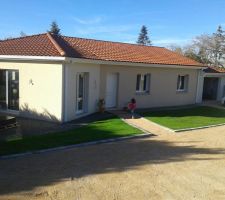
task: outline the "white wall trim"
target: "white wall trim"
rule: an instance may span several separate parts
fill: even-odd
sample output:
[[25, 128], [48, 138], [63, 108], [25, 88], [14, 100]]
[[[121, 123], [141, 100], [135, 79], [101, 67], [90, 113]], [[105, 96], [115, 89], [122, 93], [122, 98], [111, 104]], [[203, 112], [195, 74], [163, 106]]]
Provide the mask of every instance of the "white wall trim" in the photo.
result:
[[34, 61], [32, 60], [47, 61], [65, 61], [66, 58], [64, 57], [59, 57], [43, 56], [25, 56], [9, 55], [0, 55], [0, 60], [14, 60], [12, 61], [19, 60], [27, 60]]
[[204, 72], [201, 70], [199, 70], [198, 73], [197, 83], [196, 98], [196, 103], [202, 103], [203, 88], [204, 86]]
[[129, 66], [133, 66], [148, 67], [167, 68], [173, 68], [192, 69], [204, 69], [207, 67], [191, 66], [176, 65], [160, 64], [152, 64], [138, 63], [128, 62], [108, 61], [101, 60], [87, 59], [78, 58], [64, 57], [44, 56], [29, 56], [9, 55], [0, 55], [0, 61], [3, 60], [13, 60], [11, 61], [20, 60], [39, 61], [64, 61], [70, 63], [82, 63], [93, 64], [112, 65]]
[[66, 94], [65, 96], [66, 91], [65, 86], [66, 82], [65, 75], [66, 77], [65, 67], [66, 69], [65, 64], [62, 64], [62, 106], [61, 111], [62, 109], [61, 116], [61, 120], [63, 124], [65, 121], [66, 111], [65, 106], [65, 102]]
[[204, 77], [223, 77], [224, 76], [225, 78], [225, 73], [204, 73]]

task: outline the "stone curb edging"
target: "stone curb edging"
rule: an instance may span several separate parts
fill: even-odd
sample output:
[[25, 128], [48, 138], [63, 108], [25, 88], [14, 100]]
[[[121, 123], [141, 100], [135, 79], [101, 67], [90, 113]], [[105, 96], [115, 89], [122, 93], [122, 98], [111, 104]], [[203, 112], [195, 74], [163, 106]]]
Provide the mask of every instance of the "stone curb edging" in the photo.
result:
[[192, 131], [202, 129], [214, 127], [223, 126], [225, 125], [225, 123], [220, 123], [222, 124], [218, 124], [205, 126], [192, 128], [180, 129], [174, 130], [174, 132], [181, 132]]
[[149, 133], [144, 133], [142, 134], [141, 134], [129, 136], [114, 138], [101, 140], [88, 142], [84, 143], [71, 145], [65, 146], [63, 146], [52, 148], [40, 150], [27, 152], [25, 153], [12, 154], [10, 155], [0, 156], [0, 160], [16, 158], [26, 156], [32, 155], [45, 153], [52, 152], [60, 150], [68, 150], [74, 148], [90, 146], [100, 144], [104, 144], [116, 142], [127, 140], [129, 139], [142, 138], [153, 135]]
[[123, 118], [120, 118], [123, 122], [137, 129], [142, 131], [143, 132], [147, 134], [154, 135], [152, 133], [147, 130], [135, 125], [136, 124], [131, 123], [127, 121]]
[[[225, 125], [225, 123], [218, 124], [205, 126], [190, 128], [180, 129], [176, 129], [178, 130], [171, 129], [162, 125], [156, 123], [150, 120], [149, 121], [154, 124], [166, 130], [174, 133], [183, 132], [192, 131], [202, 129], [214, 127], [223, 126]], [[144, 118], [145, 117], [140, 116], [142, 119], [143, 117], [143, 119], [148, 121], [148, 119]]]

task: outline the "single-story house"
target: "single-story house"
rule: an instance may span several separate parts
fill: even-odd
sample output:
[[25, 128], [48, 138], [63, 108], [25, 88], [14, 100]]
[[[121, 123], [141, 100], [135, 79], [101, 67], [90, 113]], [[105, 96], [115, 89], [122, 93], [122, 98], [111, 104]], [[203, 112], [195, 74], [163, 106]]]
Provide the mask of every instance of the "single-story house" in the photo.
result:
[[62, 122], [66, 122], [98, 111], [98, 103], [100, 99], [104, 99], [106, 109], [121, 109], [125, 106], [131, 98], [136, 98], [138, 108], [162, 107], [167, 106], [175, 106], [199, 103], [202, 101], [202, 96], [206, 97], [206, 91], [203, 96], [203, 84], [214, 85], [214, 78], [218, 78], [215, 84], [219, 87], [217, 94], [213, 94], [213, 98], [219, 99], [224, 95], [221, 88], [224, 88], [225, 81], [223, 73], [206, 73], [202, 70], [206, 68], [202, 64], [162, 47], [149, 46], [97, 40], [63, 36], [46, 33], [35, 35], [0, 41], [0, 111], [28, 117], [42, 118]]

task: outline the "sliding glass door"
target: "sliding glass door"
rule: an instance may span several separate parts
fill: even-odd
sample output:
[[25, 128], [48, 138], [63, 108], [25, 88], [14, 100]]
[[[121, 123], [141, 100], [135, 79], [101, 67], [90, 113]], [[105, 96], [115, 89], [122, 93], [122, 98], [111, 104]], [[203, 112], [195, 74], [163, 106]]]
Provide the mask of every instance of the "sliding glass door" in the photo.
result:
[[0, 70], [0, 109], [19, 110], [19, 71], [17, 70]]
[[0, 70], [0, 109], [5, 109], [7, 108], [6, 97], [6, 70]]
[[8, 71], [8, 109], [13, 110], [18, 110], [19, 108], [19, 74], [18, 70], [12, 70]]

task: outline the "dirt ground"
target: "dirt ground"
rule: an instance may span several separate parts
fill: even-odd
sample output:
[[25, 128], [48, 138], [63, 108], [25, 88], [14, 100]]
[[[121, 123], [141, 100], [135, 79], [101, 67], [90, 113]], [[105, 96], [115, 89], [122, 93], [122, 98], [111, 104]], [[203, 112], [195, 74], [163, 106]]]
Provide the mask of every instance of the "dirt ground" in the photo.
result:
[[0, 200], [27, 200], [48, 200], [52, 199], [57, 200], [114, 200], [171, 199], [217, 199], [225, 199], [225, 126], [218, 127], [182, 133], [171, 133], [154, 136], [142, 139], [134, 139], [115, 143], [98, 145], [61, 151], [22, 157], [14, 159], [0, 160]]

